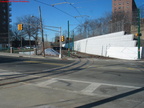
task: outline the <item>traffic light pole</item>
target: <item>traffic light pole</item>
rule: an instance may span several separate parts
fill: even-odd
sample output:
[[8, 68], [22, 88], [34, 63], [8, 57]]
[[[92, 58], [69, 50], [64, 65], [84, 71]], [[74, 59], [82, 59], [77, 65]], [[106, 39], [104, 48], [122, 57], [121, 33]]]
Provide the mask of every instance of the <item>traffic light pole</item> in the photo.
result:
[[60, 28], [60, 34], [59, 39], [60, 47], [59, 58], [62, 58], [62, 53], [61, 55], [62, 51], [62, 44], [61, 37], [62, 39], [61, 32], [61, 26]]
[[70, 46], [69, 33], [69, 20], [68, 22], [68, 57], [70, 57]]
[[[138, 8], [138, 34], [140, 34], [140, 10]], [[138, 35], [138, 59], [140, 59], [140, 35]]]

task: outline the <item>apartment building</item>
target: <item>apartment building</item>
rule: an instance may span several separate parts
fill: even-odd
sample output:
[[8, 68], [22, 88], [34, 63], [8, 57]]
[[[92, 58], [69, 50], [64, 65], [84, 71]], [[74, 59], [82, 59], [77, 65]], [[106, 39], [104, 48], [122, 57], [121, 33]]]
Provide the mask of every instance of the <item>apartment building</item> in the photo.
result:
[[136, 20], [138, 13], [136, 4], [134, 0], [112, 0], [112, 16], [113, 14], [112, 20], [113, 24], [115, 22], [121, 21], [121, 24], [123, 28], [123, 30], [127, 32], [128, 34], [131, 33], [131, 25], [132, 25], [136, 24], [137, 18]]
[[[8, 39], [9, 35], [10, 26], [11, 18], [10, 20], [11, 14], [10, 15], [11, 7], [10, 9], [11, 4], [10, 1], [9, 3], [5, 2], [7, 3], [3, 2], [0, 2], [0, 47], [5, 47], [3, 48], [8, 47], [9, 41], [9, 37]], [[4, 1], [8, 1], [9, 0], [2, 0]]]
[[122, 14], [126, 16], [128, 16], [128, 17], [131, 21], [132, 19], [135, 14], [136, 12], [137, 14], [137, 8], [136, 4], [134, 0], [112, 0], [112, 10], [113, 14], [117, 13], [118, 14]]

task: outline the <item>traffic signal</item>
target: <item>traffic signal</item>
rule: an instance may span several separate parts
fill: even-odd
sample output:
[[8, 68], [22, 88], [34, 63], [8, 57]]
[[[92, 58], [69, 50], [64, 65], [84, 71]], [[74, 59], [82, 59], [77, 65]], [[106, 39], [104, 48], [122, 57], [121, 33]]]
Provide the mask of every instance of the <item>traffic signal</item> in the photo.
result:
[[63, 36], [61, 36], [61, 41], [64, 42], [65, 41], [65, 37]]
[[72, 39], [67, 37], [67, 40], [71, 40]]
[[18, 30], [23, 30], [23, 24], [18, 24]]
[[142, 34], [140, 33], [136, 33], [135, 36], [142, 36]]

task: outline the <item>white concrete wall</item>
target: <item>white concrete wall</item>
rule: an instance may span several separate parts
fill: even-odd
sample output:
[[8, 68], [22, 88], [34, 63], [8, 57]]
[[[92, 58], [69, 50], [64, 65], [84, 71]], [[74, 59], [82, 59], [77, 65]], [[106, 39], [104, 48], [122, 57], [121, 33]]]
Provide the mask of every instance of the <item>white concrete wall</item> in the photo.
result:
[[[124, 35], [124, 31], [120, 31], [122, 32], [113, 33], [99, 36], [92, 37], [85, 39], [79, 40], [74, 42], [74, 50], [85, 53], [97, 55], [104, 56], [115, 57], [125, 59], [131, 59], [127, 56], [119, 56], [121, 57], [115, 56], [113, 55], [115, 51], [120, 50], [124, 48], [128, 47], [127, 51], [125, 50], [127, 52], [124, 52], [129, 54], [129, 56], [130, 56], [134, 59], [136, 59], [137, 54], [135, 53], [134, 54], [131, 52], [136, 52], [138, 50], [134, 47], [136, 47], [136, 42], [134, 39], [133, 41], [134, 35], [130, 34], [131, 35]], [[72, 44], [70, 43], [71, 48], [72, 48]], [[65, 47], [68, 47], [68, 45], [65, 45]], [[117, 47], [118, 48], [113, 48], [113, 47]], [[118, 53], [117, 55], [119, 55]], [[133, 48], [130, 48], [131, 47]]]
[[[133, 60], [137, 60], [138, 58], [138, 48], [136, 47], [110, 47], [107, 51], [107, 56], [110, 57], [122, 59]], [[142, 48], [141, 46], [140, 51], [142, 54]]]

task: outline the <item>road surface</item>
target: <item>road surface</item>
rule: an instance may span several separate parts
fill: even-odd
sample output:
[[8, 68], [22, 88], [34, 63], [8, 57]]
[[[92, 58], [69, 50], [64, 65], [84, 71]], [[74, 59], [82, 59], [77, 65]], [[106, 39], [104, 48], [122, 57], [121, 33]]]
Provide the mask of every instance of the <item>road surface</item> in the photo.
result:
[[19, 58], [15, 58], [7, 57], [1, 57], [0, 70], [0, 106], [3, 108], [143, 108], [144, 106], [144, 61], [135, 61], [98, 59], [79, 59], [70, 61], [68, 60], [51, 60], [39, 59]]

